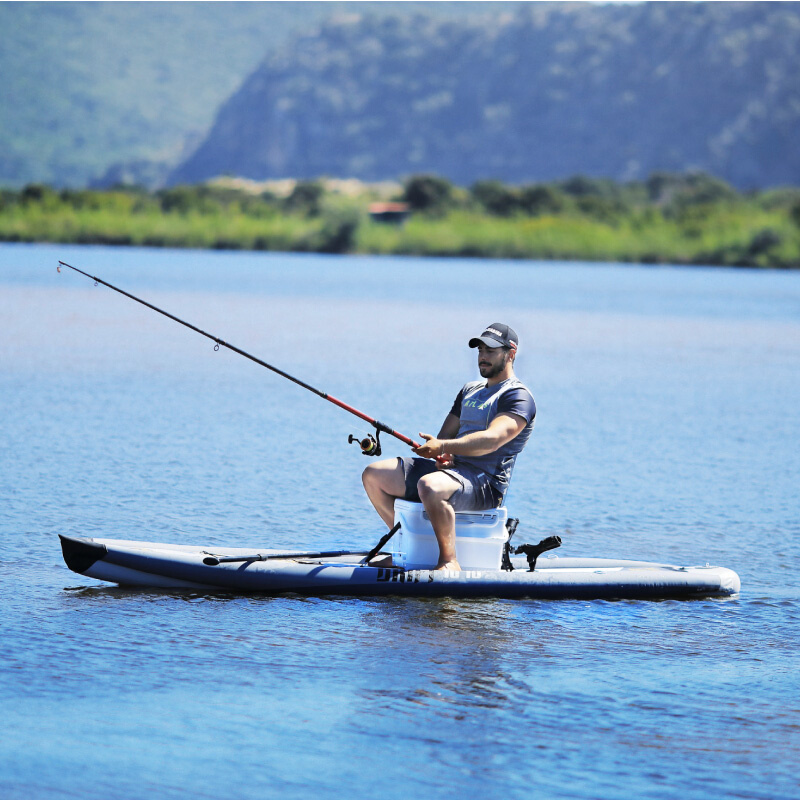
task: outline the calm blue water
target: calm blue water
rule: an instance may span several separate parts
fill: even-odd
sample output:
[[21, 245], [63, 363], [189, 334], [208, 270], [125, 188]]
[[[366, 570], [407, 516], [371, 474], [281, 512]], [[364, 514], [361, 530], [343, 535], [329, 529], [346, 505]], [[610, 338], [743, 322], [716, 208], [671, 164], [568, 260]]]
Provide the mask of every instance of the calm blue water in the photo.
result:
[[[0, 792], [3, 798], [405, 798], [411, 796], [506, 798], [798, 798], [800, 750], [800, 588], [800, 274], [540, 263], [302, 256], [4, 245], [0, 250]], [[522, 336], [518, 373], [533, 389], [539, 410], [536, 431], [517, 468], [508, 506], [522, 520], [521, 541], [561, 534], [562, 553], [729, 566], [740, 573], [744, 590], [735, 600], [683, 602], [553, 602], [212, 597], [109, 589], [65, 569], [56, 533], [260, 547], [367, 547], [383, 532], [360, 489], [364, 458], [345, 439], [366, 429], [358, 420], [274, 375], [79, 275], [55, 272], [58, 258], [126, 288], [410, 434], [436, 431], [460, 385], [477, 374], [466, 341], [490, 321], [508, 321]], [[406, 452], [388, 441], [387, 454]]]

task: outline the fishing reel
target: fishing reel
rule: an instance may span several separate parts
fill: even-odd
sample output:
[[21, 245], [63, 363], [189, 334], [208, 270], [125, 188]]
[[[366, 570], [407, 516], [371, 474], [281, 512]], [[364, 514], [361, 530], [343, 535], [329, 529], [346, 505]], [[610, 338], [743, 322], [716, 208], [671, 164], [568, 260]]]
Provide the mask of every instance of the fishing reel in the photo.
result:
[[380, 430], [376, 430], [376, 436], [369, 434], [362, 438], [359, 438], [352, 434], [348, 436], [348, 443], [355, 443], [360, 447], [363, 455], [368, 456], [381, 456]]

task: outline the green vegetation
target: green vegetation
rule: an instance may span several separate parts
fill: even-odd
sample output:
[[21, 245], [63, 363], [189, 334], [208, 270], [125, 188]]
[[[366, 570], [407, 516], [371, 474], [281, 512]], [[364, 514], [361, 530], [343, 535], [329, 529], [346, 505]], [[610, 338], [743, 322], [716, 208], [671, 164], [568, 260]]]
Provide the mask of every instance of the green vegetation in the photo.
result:
[[[646, 181], [622, 184], [579, 176], [565, 181], [516, 187], [493, 181], [479, 181], [467, 190], [434, 175], [413, 176], [393, 192], [384, 186], [352, 185], [345, 192], [337, 182], [311, 181], [257, 186], [228, 181], [149, 192], [131, 187], [105, 191], [77, 190], [56, 191], [44, 185], [30, 185], [19, 191], [0, 191], [0, 240], [234, 249], [633, 262], [800, 268], [800, 188], [787, 188], [742, 195], [723, 182], [705, 174], [677, 175], [658, 173]], [[393, 225], [369, 220], [368, 204], [377, 198], [406, 201], [412, 212], [405, 224]]]

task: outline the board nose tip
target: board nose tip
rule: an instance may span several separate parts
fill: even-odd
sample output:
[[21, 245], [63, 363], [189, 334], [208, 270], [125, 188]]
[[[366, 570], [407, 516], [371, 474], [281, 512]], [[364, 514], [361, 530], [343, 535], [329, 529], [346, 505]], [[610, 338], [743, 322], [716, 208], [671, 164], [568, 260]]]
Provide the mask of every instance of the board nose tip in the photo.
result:
[[71, 537], [59, 534], [64, 559], [69, 569], [82, 575], [95, 563], [107, 554], [106, 546], [89, 539]]

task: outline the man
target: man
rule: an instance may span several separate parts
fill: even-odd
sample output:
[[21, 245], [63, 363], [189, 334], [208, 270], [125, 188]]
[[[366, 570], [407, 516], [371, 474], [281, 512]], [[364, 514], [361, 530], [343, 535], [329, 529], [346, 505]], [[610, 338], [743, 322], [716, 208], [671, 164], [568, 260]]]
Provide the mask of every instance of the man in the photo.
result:
[[385, 460], [368, 466], [363, 473], [363, 481], [368, 497], [388, 527], [394, 525], [394, 502], [397, 497], [422, 503], [428, 514], [441, 551], [436, 569], [460, 570], [455, 549], [455, 512], [499, 507], [507, 490], [515, 461], [532, 432], [536, 410], [532, 394], [515, 376], [513, 368], [518, 349], [518, 335], [505, 324], [493, 323], [480, 336], [469, 340], [469, 347], [477, 349], [479, 370], [483, 380], [468, 383], [461, 389], [437, 436], [420, 433], [425, 442], [413, 451], [419, 458], [400, 458]]

